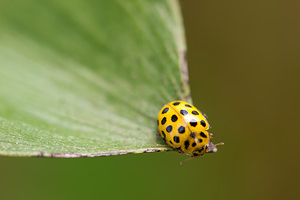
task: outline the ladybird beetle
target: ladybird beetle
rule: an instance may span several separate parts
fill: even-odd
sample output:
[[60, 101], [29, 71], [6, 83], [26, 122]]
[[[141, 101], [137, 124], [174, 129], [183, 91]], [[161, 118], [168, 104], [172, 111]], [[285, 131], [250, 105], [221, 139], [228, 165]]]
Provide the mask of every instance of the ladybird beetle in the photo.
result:
[[216, 146], [225, 144], [223, 143], [219, 143], [214, 145], [211, 141], [213, 135], [207, 131], [210, 127], [205, 115], [200, 112], [197, 108], [186, 102], [182, 101], [173, 101], [164, 106], [159, 113], [157, 121], [158, 125], [158, 135], [161, 136], [164, 141], [173, 148], [180, 153], [184, 153], [193, 156], [181, 162], [181, 164], [186, 161], [190, 159], [199, 157], [205, 153], [216, 152], [217, 150]]

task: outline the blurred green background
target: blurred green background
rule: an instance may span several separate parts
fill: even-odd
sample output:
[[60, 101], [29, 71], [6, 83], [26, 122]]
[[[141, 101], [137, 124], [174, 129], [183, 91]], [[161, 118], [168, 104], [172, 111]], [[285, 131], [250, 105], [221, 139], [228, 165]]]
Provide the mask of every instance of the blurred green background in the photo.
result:
[[205, 155], [201, 158], [190, 161], [180, 167], [179, 162], [188, 157], [175, 152], [155, 153], [95, 158], [64, 159], [42, 158], [18, 158], [0, 157], [0, 199], [101, 199], [111, 198], [136, 199], [299, 199], [299, 153], [298, 144], [300, 132], [298, 127], [299, 117], [300, 90], [299, 48], [300, 44], [299, 15], [300, 2], [294, 1], [278, 1], [274, 0], [254, 1], [201, 1], [182, 0], [181, 3], [186, 31], [190, 80], [194, 105], [207, 114], [215, 137], [213, 142], [225, 142], [225, 146], [219, 147], [218, 153]]

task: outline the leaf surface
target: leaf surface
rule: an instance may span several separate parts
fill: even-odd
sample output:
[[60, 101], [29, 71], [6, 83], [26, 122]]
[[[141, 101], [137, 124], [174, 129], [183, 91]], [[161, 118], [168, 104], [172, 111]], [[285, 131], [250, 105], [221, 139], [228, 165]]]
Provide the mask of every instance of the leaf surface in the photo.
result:
[[170, 150], [156, 134], [156, 119], [159, 111], [163, 105], [176, 99], [189, 100], [189, 89], [183, 55], [185, 51], [185, 45], [180, 13], [177, 1], [133, 0], [129, 1], [117, 0], [108, 1], [76, 0], [69, 1], [51, 0], [3, 0], [0, 6], [0, 155], [17, 156], [44, 156], [63, 157], [102, 156]]

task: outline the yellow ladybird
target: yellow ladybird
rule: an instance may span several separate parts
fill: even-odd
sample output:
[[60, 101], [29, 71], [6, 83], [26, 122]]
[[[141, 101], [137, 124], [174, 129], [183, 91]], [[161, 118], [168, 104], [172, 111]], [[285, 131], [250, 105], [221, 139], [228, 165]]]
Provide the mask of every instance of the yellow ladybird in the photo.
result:
[[[162, 137], [165, 142], [176, 150], [181, 153], [185, 153], [192, 156], [192, 157], [188, 159], [198, 157], [208, 152], [216, 152], [217, 150], [216, 145], [221, 145], [224, 143], [220, 143], [215, 145], [211, 142], [213, 135], [207, 131], [211, 127], [203, 114], [193, 106], [183, 101], [175, 101], [170, 103], [169, 103], [162, 108], [158, 115], [157, 124], [158, 122], [158, 134]], [[181, 164], [186, 161], [185, 159]]]

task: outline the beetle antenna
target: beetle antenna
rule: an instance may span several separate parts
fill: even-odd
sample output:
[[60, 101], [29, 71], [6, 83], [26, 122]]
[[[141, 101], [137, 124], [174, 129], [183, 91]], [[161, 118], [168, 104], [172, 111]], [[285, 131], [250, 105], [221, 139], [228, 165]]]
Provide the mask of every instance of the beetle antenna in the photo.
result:
[[224, 143], [222, 142], [220, 143], [214, 144], [213, 146], [206, 150], [206, 152], [208, 152], [215, 147], [219, 145], [224, 145]]

